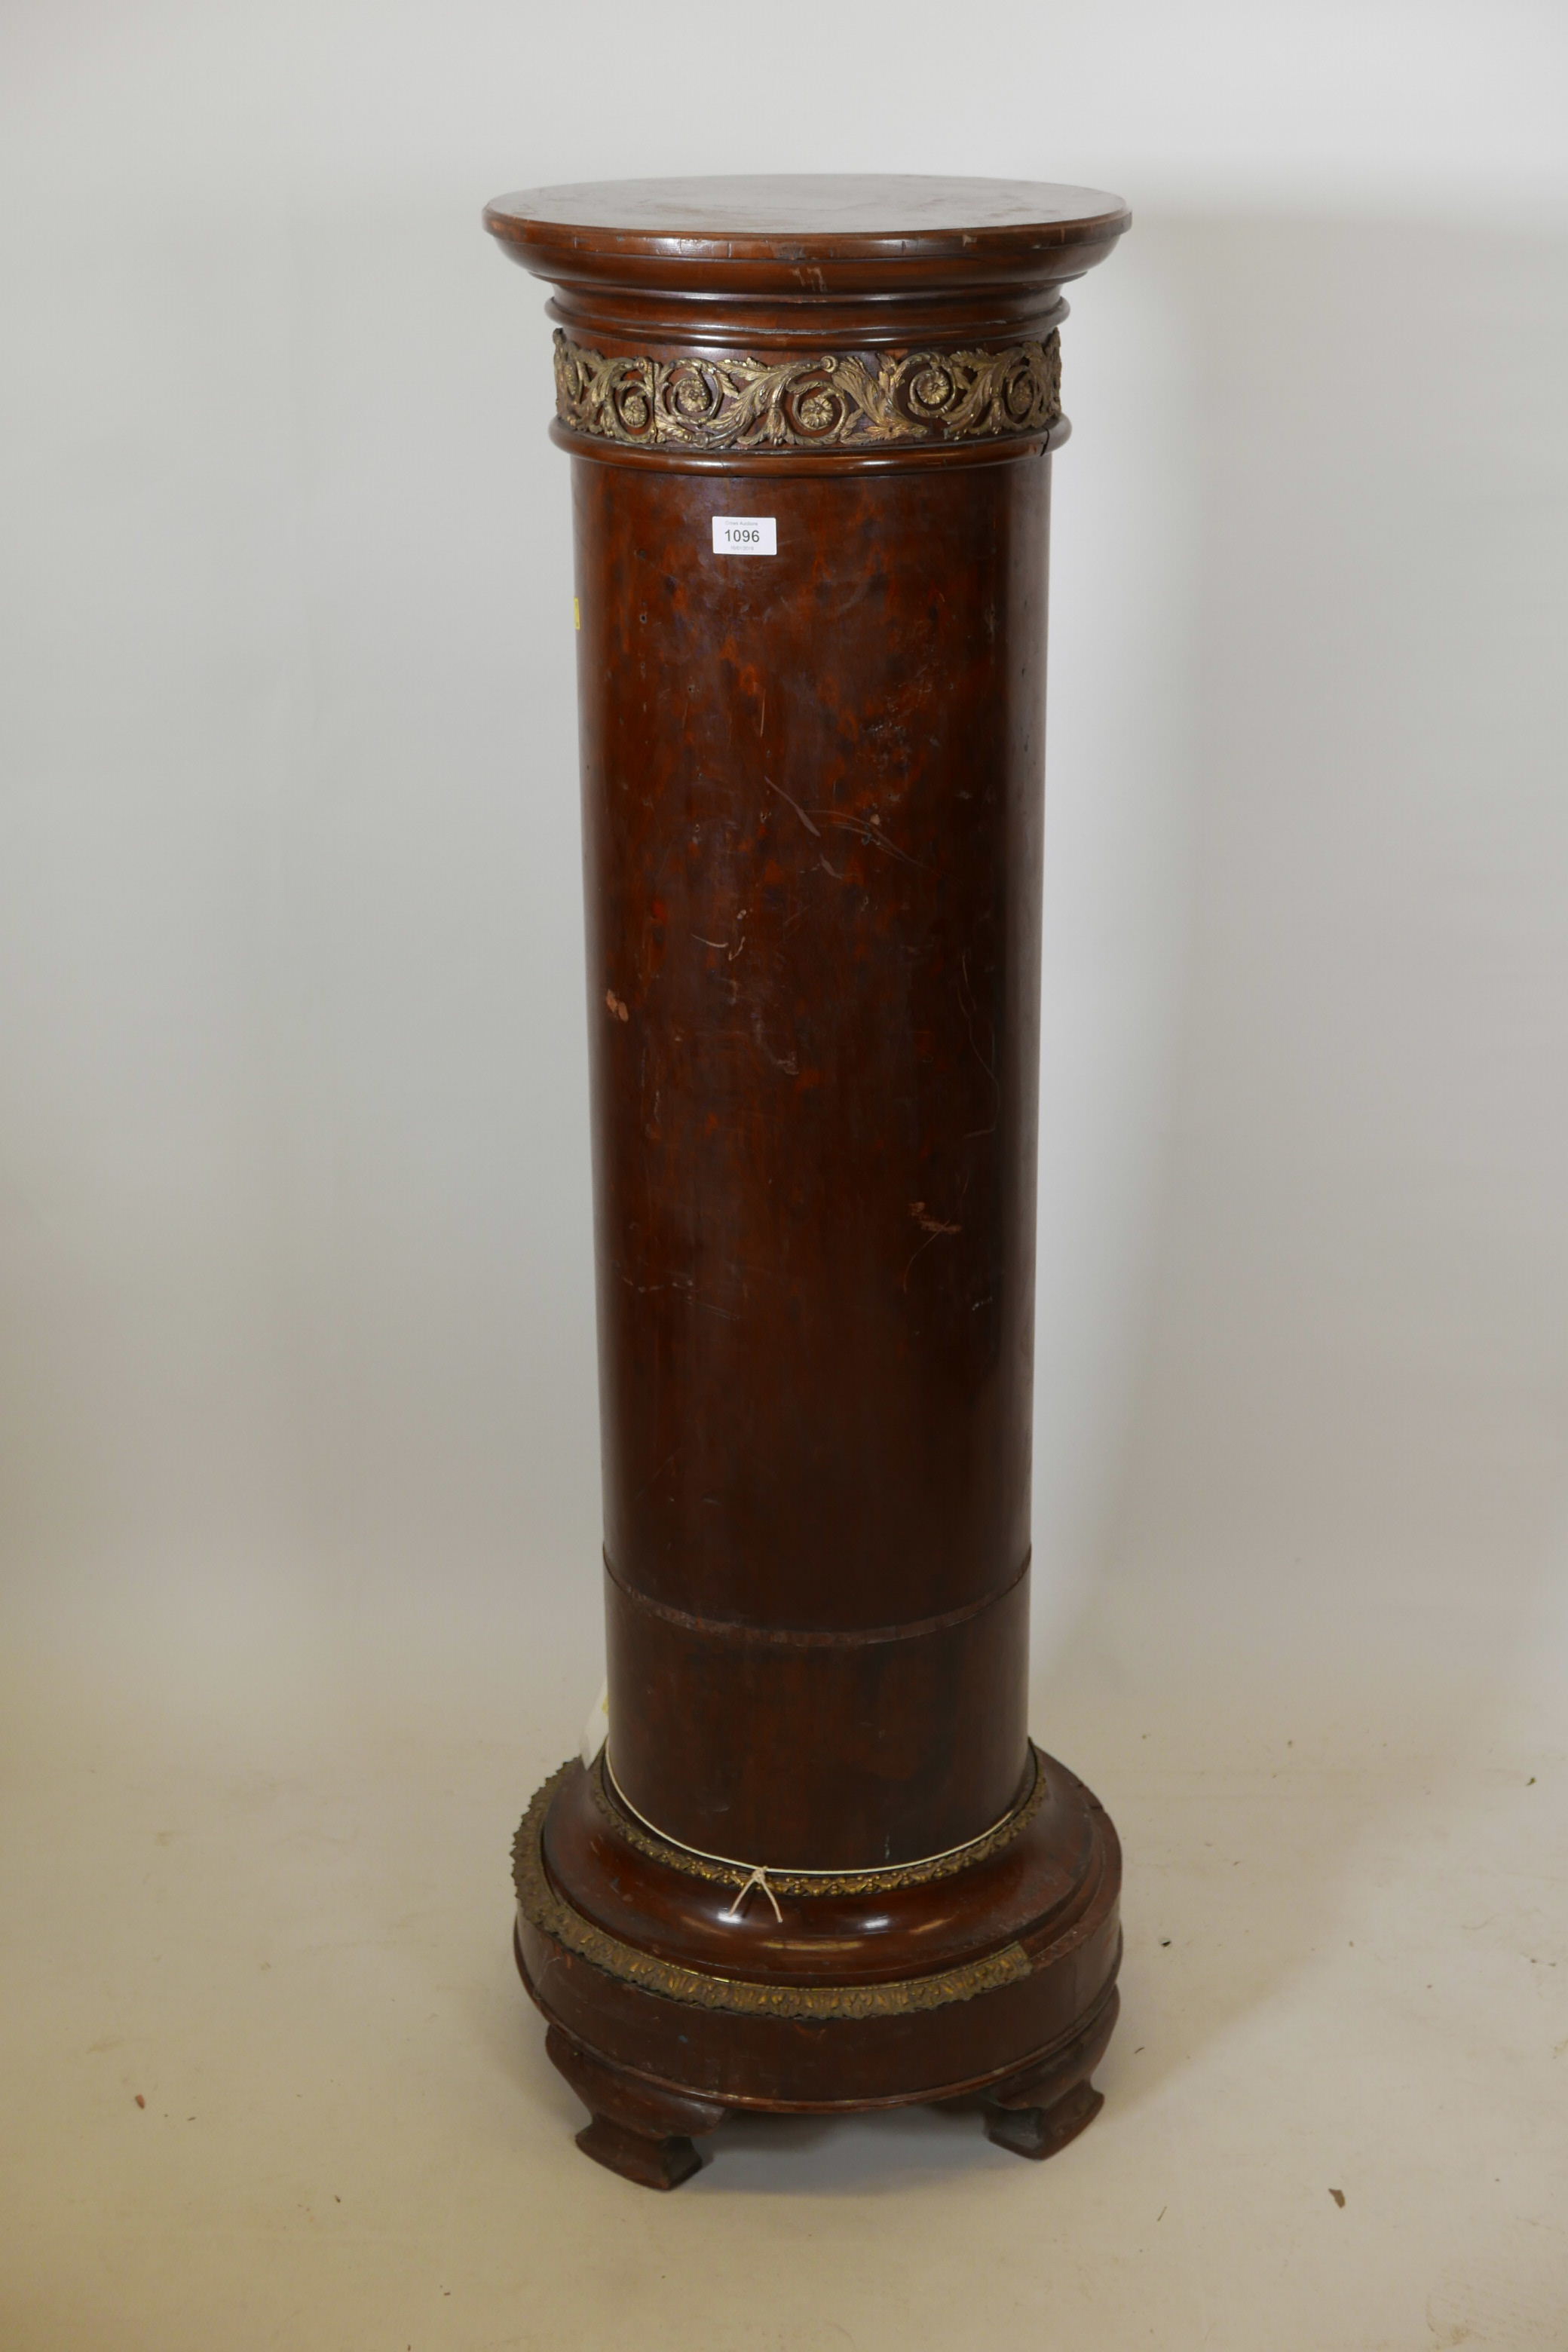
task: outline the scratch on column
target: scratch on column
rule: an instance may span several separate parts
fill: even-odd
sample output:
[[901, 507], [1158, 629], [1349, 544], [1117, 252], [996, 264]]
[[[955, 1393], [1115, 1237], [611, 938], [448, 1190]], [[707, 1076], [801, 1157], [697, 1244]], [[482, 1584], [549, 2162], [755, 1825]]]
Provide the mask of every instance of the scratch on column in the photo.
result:
[[963, 1140], [976, 1139], [994, 1134], [997, 1128], [1002, 1099], [1002, 1089], [992, 1059], [982, 1052], [975, 1034], [974, 1020], [977, 1010], [969, 981], [966, 953], [961, 956], [961, 983], [959, 1001], [965, 1018], [967, 1032], [972, 1049], [992, 1084], [995, 1098], [995, 1106], [992, 1123], [986, 1128], [967, 1132]]
[[790, 805], [808, 832], [816, 838], [822, 838], [820, 830], [798, 802], [770, 778], [764, 776], [763, 780], [765, 787], [775, 793]]
[[959, 1235], [963, 1231], [961, 1223], [940, 1219], [929, 1213], [925, 1201], [917, 1201], [910, 1203], [910, 1213], [927, 1238], [917, 1248], [909, 1261], [901, 1279], [900, 1286], [907, 1291], [910, 1271], [919, 1258], [940, 1237]]

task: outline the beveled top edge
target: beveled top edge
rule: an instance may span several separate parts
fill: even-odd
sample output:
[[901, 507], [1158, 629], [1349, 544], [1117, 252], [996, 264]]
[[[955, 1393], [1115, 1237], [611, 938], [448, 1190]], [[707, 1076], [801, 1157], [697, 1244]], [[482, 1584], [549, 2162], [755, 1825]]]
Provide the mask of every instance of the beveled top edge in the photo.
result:
[[1003, 180], [860, 174], [784, 174], [677, 178], [579, 184], [521, 191], [497, 197], [485, 210], [485, 223], [493, 234], [515, 245], [598, 255], [675, 258], [696, 262], [826, 262], [861, 258], [913, 262], [1008, 253], [1018, 257], [1079, 242], [1114, 241], [1129, 225], [1131, 215], [1120, 196], [1073, 185]]

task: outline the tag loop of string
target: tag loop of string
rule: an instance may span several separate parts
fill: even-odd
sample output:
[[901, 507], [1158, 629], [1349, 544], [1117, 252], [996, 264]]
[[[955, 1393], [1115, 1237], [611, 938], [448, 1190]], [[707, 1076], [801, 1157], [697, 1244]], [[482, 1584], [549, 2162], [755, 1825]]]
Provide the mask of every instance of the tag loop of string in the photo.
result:
[[748, 1898], [753, 1888], [758, 1889], [765, 1895], [773, 1909], [776, 1920], [782, 1925], [783, 1914], [773, 1890], [769, 1882], [765, 1866], [757, 1865], [752, 1868], [750, 1874], [735, 1895], [731, 1903], [721, 1916], [727, 1919], [737, 1920], [742, 1916]]
[[[628, 1799], [616, 1778], [607, 1743], [603, 1754], [604, 1770], [621, 1805], [646, 1829], [669, 1847], [745, 1874], [731, 1904], [720, 1916], [726, 1920], [740, 1921], [752, 1892], [761, 1890], [771, 1905], [776, 1921], [783, 1925], [783, 1915], [769, 1875], [770, 1868], [779, 1876], [837, 1878], [864, 1877], [878, 1865], [808, 1869], [800, 1865], [762, 1865], [692, 1847], [648, 1820]], [[927, 1868], [983, 1843], [1006, 1824], [1022, 1807], [1016, 1804], [984, 1832], [950, 1848], [904, 1863], [881, 1866], [888, 1874]]]

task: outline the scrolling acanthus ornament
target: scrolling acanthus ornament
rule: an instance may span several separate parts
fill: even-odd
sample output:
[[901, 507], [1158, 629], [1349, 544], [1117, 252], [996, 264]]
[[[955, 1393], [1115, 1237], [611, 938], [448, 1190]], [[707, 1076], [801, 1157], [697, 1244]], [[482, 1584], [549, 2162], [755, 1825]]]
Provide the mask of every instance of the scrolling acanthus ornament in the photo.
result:
[[554, 335], [558, 416], [569, 430], [622, 444], [717, 451], [942, 443], [1018, 436], [1047, 430], [1060, 418], [1058, 336], [994, 350], [828, 354], [771, 362], [750, 358], [607, 356], [575, 344], [559, 329]]

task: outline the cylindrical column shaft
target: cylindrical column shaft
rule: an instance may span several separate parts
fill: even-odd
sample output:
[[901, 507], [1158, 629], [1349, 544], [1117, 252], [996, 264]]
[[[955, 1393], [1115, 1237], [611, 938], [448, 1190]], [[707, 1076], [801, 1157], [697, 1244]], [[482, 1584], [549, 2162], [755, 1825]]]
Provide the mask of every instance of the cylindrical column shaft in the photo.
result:
[[[1024, 1780], [1047, 457], [1038, 445], [1023, 454], [922, 453], [901, 470], [713, 473], [574, 458], [613, 1765], [629, 1801], [686, 1844], [781, 1865], [848, 1867], [932, 1853], [981, 1833], [1015, 1802]], [[771, 522], [776, 554], [715, 553], [714, 517]]]

